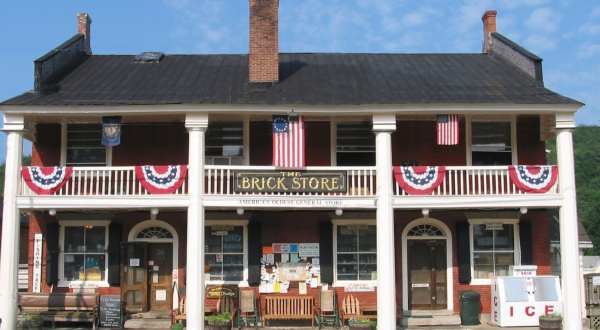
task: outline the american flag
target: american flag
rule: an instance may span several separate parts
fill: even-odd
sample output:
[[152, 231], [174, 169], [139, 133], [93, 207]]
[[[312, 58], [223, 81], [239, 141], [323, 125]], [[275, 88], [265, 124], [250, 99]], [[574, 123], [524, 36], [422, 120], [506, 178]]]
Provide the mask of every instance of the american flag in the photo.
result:
[[437, 115], [437, 145], [457, 145], [459, 142], [459, 119], [458, 115], [454, 114], [448, 114], [444, 115]]
[[304, 133], [305, 124], [303, 116], [298, 116], [296, 121], [290, 121], [288, 116], [274, 115], [272, 119], [273, 133], [273, 165], [280, 167], [305, 167], [305, 131]]

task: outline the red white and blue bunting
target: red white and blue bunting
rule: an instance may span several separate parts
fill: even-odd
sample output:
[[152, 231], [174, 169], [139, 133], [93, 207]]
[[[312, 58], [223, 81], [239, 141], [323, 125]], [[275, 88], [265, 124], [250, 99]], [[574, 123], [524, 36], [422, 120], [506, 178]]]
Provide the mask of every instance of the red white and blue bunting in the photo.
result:
[[411, 195], [425, 195], [429, 194], [441, 184], [445, 176], [445, 166], [398, 166], [394, 168], [394, 177], [402, 189]]
[[558, 174], [558, 170], [557, 166], [527, 166], [524, 165], [520, 166], [509, 166], [509, 176], [512, 182], [520, 191], [530, 193], [546, 193], [556, 182]]
[[63, 167], [59, 166], [51, 167], [44, 167], [32, 166], [30, 167], [24, 167], [21, 169], [21, 173], [24, 180], [28, 187], [38, 195], [49, 195], [54, 193], [62, 188], [66, 184], [72, 173], [72, 167]]
[[145, 165], [143, 166], [136, 166], [135, 170], [137, 178], [145, 189], [154, 194], [169, 194], [180, 188], [185, 179], [187, 171], [187, 165], [167, 165], [157, 166]]

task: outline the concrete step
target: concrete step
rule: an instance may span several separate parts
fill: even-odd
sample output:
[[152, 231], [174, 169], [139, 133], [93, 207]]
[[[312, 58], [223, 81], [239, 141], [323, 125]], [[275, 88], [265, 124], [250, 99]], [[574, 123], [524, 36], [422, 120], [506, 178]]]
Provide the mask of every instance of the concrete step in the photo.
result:
[[171, 319], [161, 319], [139, 318], [125, 320], [124, 327], [126, 329], [171, 329]]
[[452, 310], [442, 309], [444, 310], [407, 310], [403, 311], [403, 316], [449, 316], [454, 315], [454, 311]]
[[402, 317], [402, 327], [427, 326], [458, 326], [462, 323], [459, 315], [418, 315], [414, 316]]

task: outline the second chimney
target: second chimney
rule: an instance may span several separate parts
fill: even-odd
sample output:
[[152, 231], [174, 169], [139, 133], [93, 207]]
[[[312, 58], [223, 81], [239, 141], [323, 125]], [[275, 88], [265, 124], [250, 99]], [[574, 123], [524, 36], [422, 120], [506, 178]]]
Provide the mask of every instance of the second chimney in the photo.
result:
[[79, 13], [77, 14], [78, 24], [78, 34], [83, 34], [85, 37], [85, 50], [87, 54], [91, 54], [91, 45], [90, 41], [91, 35], [91, 26], [92, 20], [90, 16], [86, 13]]
[[278, 10], [279, 0], [250, 0], [250, 5], [249, 68], [249, 79], [250, 83], [256, 83], [279, 82], [279, 62], [278, 39]]
[[483, 53], [488, 53], [492, 48], [492, 39], [490, 34], [493, 32], [496, 32], [496, 22], [497, 10], [487, 10], [482, 17], [483, 25], [483, 31], [484, 37], [482, 49]]

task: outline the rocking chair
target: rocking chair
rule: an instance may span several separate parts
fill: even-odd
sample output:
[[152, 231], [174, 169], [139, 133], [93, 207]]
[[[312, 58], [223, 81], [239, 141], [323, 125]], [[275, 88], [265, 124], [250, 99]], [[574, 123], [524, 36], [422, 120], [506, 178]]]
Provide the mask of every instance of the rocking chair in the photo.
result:
[[243, 290], [239, 289], [239, 300], [238, 321], [238, 326], [241, 330], [241, 328], [253, 324], [256, 329], [258, 326], [259, 316], [258, 309], [256, 305], [256, 293], [255, 289]]
[[324, 325], [329, 324], [335, 328], [339, 328], [339, 311], [337, 305], [337, 294], [335, 289], [331, 290], [319, 290], [319, 307], [315, 308], [316, 312], [317, 323], [320, 330]]

